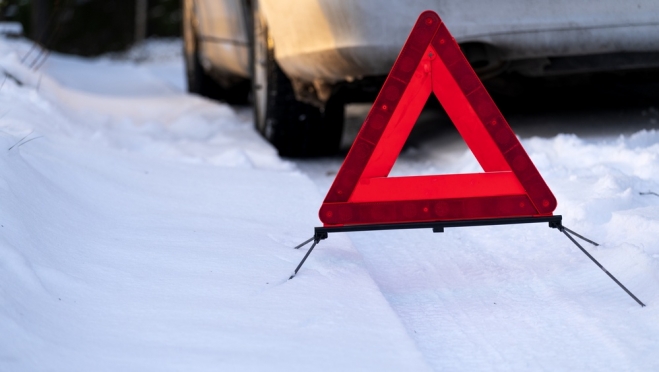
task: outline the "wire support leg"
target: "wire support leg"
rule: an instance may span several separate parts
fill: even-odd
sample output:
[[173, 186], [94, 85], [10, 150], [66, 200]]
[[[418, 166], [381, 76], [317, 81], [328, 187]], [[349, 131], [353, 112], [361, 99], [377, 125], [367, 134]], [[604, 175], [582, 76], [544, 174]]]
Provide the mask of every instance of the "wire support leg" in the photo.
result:
[[630, 296], [640, 305], [643, 307], [647, 306], [642, 302], [632, 293], [609, 272], [591, 255], [566, 231], [571, 231], [566, 228], [564, 230], [560, 230], [585, 254], [603, 271], [617, 284]]
[[289, 280], [293, 279], [296, 275], [307, 259], [308, 257], [315, 247], [320, 241], [320, 239], [316, 237], [315, 237], [311, 239], [315, 241], [307, 252], [302, 260], [297, 267], [294, 272], [290, 277]]
[[295, 247], [294, 248], [294, 249], [298, 249], [302, 247], [307, 244], [313, 240], [314, 240], [315, 236], [314, 236], [310, 238], [304, 242]]
[[571, 230], [564, 226], [562, 226], [562, 228], [571, 234], [591, 244], [595, 246], [599, 246], [599, 244], [587, 238], [586, 238], [579, 234]]

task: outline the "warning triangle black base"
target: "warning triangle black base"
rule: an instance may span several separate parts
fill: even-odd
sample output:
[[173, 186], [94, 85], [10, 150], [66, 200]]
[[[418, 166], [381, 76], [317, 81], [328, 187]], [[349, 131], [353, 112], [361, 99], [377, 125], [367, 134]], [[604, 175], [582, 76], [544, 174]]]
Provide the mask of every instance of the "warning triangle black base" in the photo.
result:
[[358, 225], [323, 227], [315, 227], [314, 236], [303, 243], [294, 248], [298, 249], [312, 241], [312, 245], [289, 279], [289, 280], [294, 278], [313, 250], [321, 241], [327, 239], [330, 233], [369, 231], [398, 230], [405, 229], [422, 229], [426, 228], [431, 229], [436, 233], [442, 233], [447, 228], [478, 226], [491, 226], [517, 224], [540, 223], [548, 223], [550, 228], [556, 229], [564, 234], [585, 254], [621, 288], [641, 306], [647, 306], [641, 301], [608, 271], [573, 238], [573, 235], [593, 245], [598, 246], [599, 244], [578, 234], [562, 225], [562, 215], [554, 215], [552, 216], [509, 218], [491, 219], [461, 220], [434, 222], [406, 223], [388, 224]]

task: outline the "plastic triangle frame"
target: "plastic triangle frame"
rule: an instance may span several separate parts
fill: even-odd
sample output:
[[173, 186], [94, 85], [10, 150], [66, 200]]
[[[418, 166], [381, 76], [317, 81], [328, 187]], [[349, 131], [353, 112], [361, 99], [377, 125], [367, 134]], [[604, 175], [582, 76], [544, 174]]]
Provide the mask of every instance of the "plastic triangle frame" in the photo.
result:
[[[325, 226], [422, 222], [517, 217], [551, 216], [557, 205], [555, 198], [513, 132], [462, 53], [458, 45], [435, 12], [425, 11], [419, 18], [395, 63], [332, 185], [318, 213]], [[484, 173], [399, 177], [388, 177], [390, 171], [430, 95], [434, 93], [483, 169]]]

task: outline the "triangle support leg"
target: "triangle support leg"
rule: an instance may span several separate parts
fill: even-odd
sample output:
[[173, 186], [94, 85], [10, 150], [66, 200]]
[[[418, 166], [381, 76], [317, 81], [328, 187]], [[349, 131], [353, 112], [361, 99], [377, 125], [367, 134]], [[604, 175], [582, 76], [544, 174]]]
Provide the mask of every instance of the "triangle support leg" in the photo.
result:
[[591, 240], [586, 238], [579, 234], [563, 226], [562, 228], [567, 232], [571, 234], [595, 246], [599, 246], [599, 244]]
[[571, 233], [580, 238], [598, 247], [598, 244], [570, 230], [563, 226], [559, 223], [550, 223], [550, 227], [556, 228], [561, 232], [567, 236], [572, 242], [606, 274], [621, 288], [641, 306], [643, 307], [647, 306], [641, 301], [630, 291], [620, 282], [607, 270], [591, 255], [572, 237]]
[[313, 240], [314, 240], [315, 236], [314, 236], [310, 238], [304, 242], [295, 247], [294, 248], [294, 249], [298, 249], [302, 247], [307, 244]]
[[320, 232], [322, 233], [316, 232], [313, 237], [295, 248], [297, 249], [301, 247], [313, 240], [313, 243], [297, 267], [294, 272], [289, 278], [289, 280], [293, 279], [297, 274], [317, 244], [322, 240], [326, 239], [329, 234]]

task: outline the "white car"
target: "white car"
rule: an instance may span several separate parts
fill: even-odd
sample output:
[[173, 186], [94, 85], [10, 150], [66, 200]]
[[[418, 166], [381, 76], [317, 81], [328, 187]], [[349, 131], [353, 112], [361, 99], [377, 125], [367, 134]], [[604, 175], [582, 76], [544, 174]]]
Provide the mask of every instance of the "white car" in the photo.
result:
[[285, 156], [309, 156], [329, 154], [337, 150], [340, 142], [345, 103], [373, 100], [420, 13], [428, 8], [438, 13], [461, 46], [466, 56], [482, 79], [512, 73], [527, 76], [543, 76], [659, 67], [659, 0], [406, 0], [184, 0], [184, 32], [189, 91], [231, 102], [246, 102], [249, 95], [255, 108], [255, 127]]

